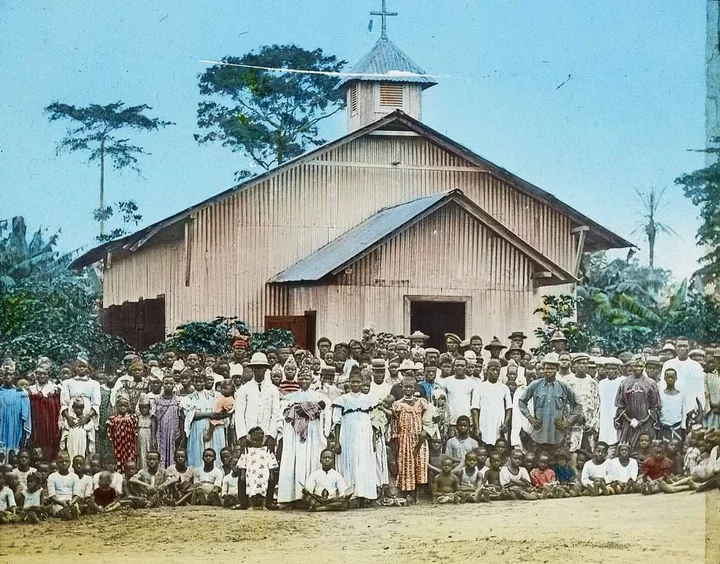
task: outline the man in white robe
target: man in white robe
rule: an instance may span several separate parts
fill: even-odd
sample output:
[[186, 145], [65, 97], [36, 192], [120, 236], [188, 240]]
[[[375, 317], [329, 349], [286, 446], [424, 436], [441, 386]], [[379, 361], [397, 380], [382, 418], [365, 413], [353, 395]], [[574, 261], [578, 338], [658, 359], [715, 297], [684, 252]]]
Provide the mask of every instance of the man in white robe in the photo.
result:
[[278, 388], [265, 376], [269, 366], [267, 358], [263, 353], [254, 353], [248, 367], [253, 371], [253, 379], [245, 383], [235, 393], [235, 423], [236, 435], [241, 446], [245, 447], [247, 443], [246, 435], [249, 430], [256, 426], [262, 428], [266, 436], [265, 444], [270, 450], [274, 450], [280, 424], [280, 401]]
[[615, 399], [619, 388], [623, 378], [619, 376], [619, 372], [621, 361], [615, 358], [603, 358], [603, 371], [607, 376], [598, 382], [599, 411], [598, 424], [598, 441], [604, 442], [609, 445], [608, 452], [608, 456], [614, 456], [618, 440], [617, 430], [614, 423], [616, 412]]
[[504, 437], [509, 428], [512, 414], [512, 399], [508, 386], [499, 382], [500, 362], [494, 358], [488, 361], [486, 372], [487, 380], [478, 383], [474, 397], [473, 407], [479, 410], [479, 427], [481, 441], [489, 445], [494, 445], [499, 438]]
[[689, 339], [680, 336], [676, 341], [675, 346], [677, 353], [677, 357], [666, 361], [663, 366], [662, 373], [658, 386], [661, 392], [665, 389], [664, 375], [667, 368], [673, 368], [677, 374], [676, 388], [684, 394], [686, 402], [686, 413], [690, 413], [699, 409], [704, 411], [705, 401], [705, 375], [704, 370], [701, 364], [689, 358], [690, 346]]

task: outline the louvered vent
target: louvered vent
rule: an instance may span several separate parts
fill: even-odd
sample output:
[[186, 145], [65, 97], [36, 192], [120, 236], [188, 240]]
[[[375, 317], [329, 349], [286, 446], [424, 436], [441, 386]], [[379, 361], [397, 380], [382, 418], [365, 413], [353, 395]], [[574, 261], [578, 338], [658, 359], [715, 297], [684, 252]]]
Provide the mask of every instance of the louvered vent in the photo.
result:
[[358, 111], [358, 90], [357, 83], [351, 86], [349, 93], [349, 103], [350, 107], [351, 115], [356, 115]]
[[403, 95], [404, 87], [400, 84], [380, 84], [380, 107], [386, 107], [403, 108]]

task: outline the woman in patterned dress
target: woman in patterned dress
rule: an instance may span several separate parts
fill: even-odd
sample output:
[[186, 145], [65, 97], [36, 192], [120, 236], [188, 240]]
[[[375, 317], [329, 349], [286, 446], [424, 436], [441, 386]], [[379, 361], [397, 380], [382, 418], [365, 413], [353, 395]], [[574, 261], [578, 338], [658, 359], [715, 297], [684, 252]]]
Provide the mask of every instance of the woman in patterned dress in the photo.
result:
[[107, 430], [109, 439], [112, 443], [115, 456], [118, 466], [124, 469], [126, 461], [136, 461], [139, 429], [138, 428], [138, 416], [134, 413], [130, 413], [130, 405], [128, 400], [123, 397], [119, 397], [116, 403], [116, 414], [109, 418]]
[[418, 486], [427, 483], [428, 479], [427, 468], [429, 454], [425, 434], [423, 430], [423, 416], [428, 406], [427, 401], [422, 398], [415, 397], [416, 383], [413, 378], [405, 378], [402, 382], [402, 386], [404, 397], [393, 404], [393, 415], [391, 436], [396, 445], [398, 471], [397, 478], [397, 487], [407, 495], [412, 494], [417, 503]]

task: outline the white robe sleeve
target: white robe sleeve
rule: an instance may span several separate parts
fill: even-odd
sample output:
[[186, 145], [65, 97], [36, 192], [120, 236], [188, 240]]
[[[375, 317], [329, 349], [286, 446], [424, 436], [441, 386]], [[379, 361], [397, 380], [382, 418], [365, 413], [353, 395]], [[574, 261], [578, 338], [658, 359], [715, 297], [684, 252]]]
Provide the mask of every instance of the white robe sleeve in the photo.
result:
[[247, 393], [244, 385], [240, 387], [236, 393], [235, 404], [235, 414], [234, 418], [235, 422], [236, 436], [239, 440], [247, 435], [247, 429], [245, 421], [245, 416], [247, 405]]

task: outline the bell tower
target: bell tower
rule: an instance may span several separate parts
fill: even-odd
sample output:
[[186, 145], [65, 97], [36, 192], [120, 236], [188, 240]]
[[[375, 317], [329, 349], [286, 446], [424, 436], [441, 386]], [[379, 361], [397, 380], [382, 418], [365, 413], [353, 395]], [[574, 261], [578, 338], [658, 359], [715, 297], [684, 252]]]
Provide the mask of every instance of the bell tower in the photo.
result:
[[381, 35], [371, 50], [354, 65], [347, 76], [342, 79], [336, 88], [344, 88], [346, 95], [348, 127], [350, 133], [398, 109], [418, 120], [422, 117], [422, 91], [438, 83], [428, 75], [387, 37], [387, 18], [399, 14], [386, 11], [386, 0], [382, 0], [382, 10], [370, 14], [381, 17], [382, 25]]

